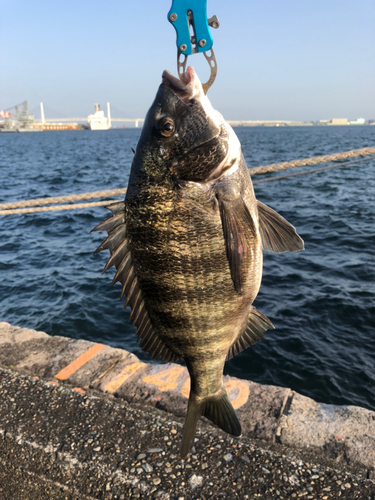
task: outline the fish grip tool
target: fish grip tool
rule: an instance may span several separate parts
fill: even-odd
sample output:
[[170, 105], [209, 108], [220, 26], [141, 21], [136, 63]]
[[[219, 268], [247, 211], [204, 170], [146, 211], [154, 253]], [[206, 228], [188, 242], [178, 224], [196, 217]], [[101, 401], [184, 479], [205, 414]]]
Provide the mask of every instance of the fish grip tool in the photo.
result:
[[197, 53], [203, 53], [210, 67], [210, 76], [207, 82], [202, 85], [204, 90], [205, 94], [212, 85], [216, 78], [217, 72], [217, 64], [213, 48], [213, 40], [209, 30], [209, 26], [216, 29], [220, 26], [219, 22], [216, 16], [212, 16], [209, 20], [207, 17], [207, 0], [172, 0], [172, 6], [168, 14], [168, 20], [175, 28], [177, 37], [176, 41], [177, 47], [177, 66], [179, 79], [187, 84], [185, 75], [188, 56]]

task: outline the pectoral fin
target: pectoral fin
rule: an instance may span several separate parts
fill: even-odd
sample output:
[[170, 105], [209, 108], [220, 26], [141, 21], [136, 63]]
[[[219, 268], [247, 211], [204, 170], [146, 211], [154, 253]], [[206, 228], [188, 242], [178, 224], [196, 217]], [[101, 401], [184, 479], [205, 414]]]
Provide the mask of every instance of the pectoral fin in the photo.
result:
[[218, 198], [227, 255], [231, 274], [235, 289], [239, 295], [242, 293], [242, 269], [246, 254], [249, 250], [248, 246], [249, 234], [254, 235], [255, 233], [254, 223], [246, 205], [241, 196], [231, 200], [228, 200], [218, 194]]
[[292, 225], [276, 212], [266, 205], [258, 201], [257, 200], [259, 220], [259, 227], [263, 245], [263, 249], [276, 253], [280, 253], [288, 251], [292, 252], [299, 251], [304, 249], [304, 243]]

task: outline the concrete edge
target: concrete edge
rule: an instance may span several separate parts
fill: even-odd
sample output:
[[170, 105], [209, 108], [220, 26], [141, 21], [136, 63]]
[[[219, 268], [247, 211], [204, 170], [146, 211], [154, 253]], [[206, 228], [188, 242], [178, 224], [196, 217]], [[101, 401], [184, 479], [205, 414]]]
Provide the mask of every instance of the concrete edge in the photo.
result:
[[[43, 332], [16, 327], [4, 322], [0, 324], [0, 366], [34, 377], [42, 377], [54, 384], [68, 384], [83, 394], [90, 388], [122, 398], [131, 403], [147, 404], [178, 416], [185, 416], [190, 381], [186, 367], [172, 363], [155, 365], [142, 362], [130, 352], [101, 344], [61, 337], [52, 337]], [[225, 376], [224, 381], [229, 396], [241, 422], [244, 436], [303, 450], [312, 451], [330, 460], [350, 466], [358, 465], [366, 468], [368, 477], [372, 477], [375, 469], [375, 412], [355, 406], [341, 406], [318, 403], [287, 388], [263, 385], [233, 377]]]

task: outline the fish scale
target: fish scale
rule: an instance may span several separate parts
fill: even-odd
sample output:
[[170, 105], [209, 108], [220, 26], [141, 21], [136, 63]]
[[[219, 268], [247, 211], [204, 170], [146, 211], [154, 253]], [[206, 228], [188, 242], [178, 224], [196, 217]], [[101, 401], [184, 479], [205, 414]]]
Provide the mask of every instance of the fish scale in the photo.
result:
[[[174, 346], [178, 355], [194, 356], [197, 362], [201, 364], [222, 348], [225, 355], [234, 339], [235, 330], [232, 326], [234, 317], [238, 317], [239, 307], [243, 299], [233, 293], [233, 284], [231, 279], [223, 242], [221, 220], [217, 210], [215, 219], [213, 213], [195, 206], [192, 200], [179, 199], [179, 193], [175, 190], [168, 193], [168, 186], [158, 185], [158, 194], [153, 197], [145, 196], [149, 205], [143, 207], [142, 211], [138, 212], [134, 232], [130, 213], [127, 217], [131, 246], [136, 249], [143, 247], [145, 241], [152, 241], [155, 249], [151, 252], [133, 252], [137, 257], [135, 261], [135, 268], [138, 260], [142, 262], [142, 267], [138, 269], [137, 273], [144, 295], [149, 314], [165, 343]], [[214, 381], [221, 380], [223, 360], [218, 367], [211, 364], [211, 370], [218, 374]], [[147, 282], [147, 289], [143, 284], [143, 277]], [[241, 313], [247, 317], [247, 310]], [[138, 198], [143, 199], [142, 192]], [[167, 267], [160, 268], [161, 263]]]
[[133, 161], [125, 202], [108, 206], [114, 216], [94, 229], [107, 231], [108, 237], [97, 250], [109, 249], [111, 256], [104, 270], [114, 265], [117, 271], [113, 283], [120, 281], [126, 298], [142, 349], [165, 361], [184, 360], [192, 380], [181, 447], [181, 456], [185, 457], [192, 447], [198, 418], [203, 415], [229, 434], [240, 436], [241, 427], [222, 382], [224, 362], [263, 338], [265, 332], [274, 325], [252, 305], [260, 286], [262, 271], [262, 249], [277, 252], [302, 250], [303, 243], [292, 226], [273, 210], [256, 200], [251, 181], [236, 135], [220, 114], [212, 108], [193, 69], [188, 68], [184, 84], [167, 72], [163, 72], [163, 82], [147, 115]]

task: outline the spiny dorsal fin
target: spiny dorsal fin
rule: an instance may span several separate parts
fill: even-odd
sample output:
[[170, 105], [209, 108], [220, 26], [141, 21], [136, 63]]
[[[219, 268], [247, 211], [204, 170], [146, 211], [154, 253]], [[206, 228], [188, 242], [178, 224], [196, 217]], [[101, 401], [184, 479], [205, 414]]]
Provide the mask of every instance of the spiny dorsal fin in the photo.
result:
[[256, 309], [252, 305], [250, 314], [248, 318], [246, 327], [230, 348], [227, 355], [226, 359], [227, 361], [255, 343], [256, 341], [261, 340], [264, 336], [265, 332], [269, 329], [274, 327], [270, 320]]
[[117, 249], [119, 245], [125, 238], [126, 232], [126, 228], [125, 224], [121, 224], [120, 226], [116, 227], [113, 231], [109, 233], [107, 237], [102, 243], [94, 252], [94, 254], [99, 252], [105, 249], [110, 249], [111, 254]]
[[120, 201], [112, 203], [104, 207], [109, 210], [114, 214], [116, 214], [120, 212], [125, 212], [125, 202], [123, 201]]
[[218, 194], [218, 198], [226, 249], [231, 275], [235, 289], [238, 294], [242, 295], [242, 271], [243, 263], [246, 259], [246, 255], [249, 250], [248, 245], [249, 238], [247, 233], [255, 234], [254, 224], [252, 218], [244, 201], [241, 196], [231, 200], [225, 200]]
[[125, 223], [125, 213], [123, 212], [119, 212], [108, 219], [102, 222], [92, 229], [91, 232], [96, 231], [105, 231], [110, 232], [118, 226]]
[[125, 253], [125, 256], [128, 251], [128, 240], [124, 239], [115, 250], [111, 255], [106, 264], [103, 270], [102, 275], [107, 270], [114, 265], [115, 265], [117, 269], [119, 265], [122, 261]]
[[280, 253], [288, 251], [292, 252], [299, 251], [304, 249], [304, 243], [303, 241], [296, 232], [295, 228], [285, 219], [276, 212], [266, 205], [258, 201], [257, 200], [259, 220], [259, 227], [263, 245], [263, 249], [276, 253]]
[[117, 202], [107, 207], [114, 215], [94, 228], [94, 230], [101, 231], [107, 231], [108, 236], [94, 253], [98, 252], [105, 249], [109, 249], [111, 254], [103, 272], [114, 265], [116, 270], [112, 285], [119, 281], [122, 285], [121, 300], [125, 294], [126, 300], [124, 307], [130, 306], [131, 310], [130, 319], [137, 328], [136, 334], [141, 342], [140, 346], [146, 352], [151, 351], [153, 360], [160, 356], [162, 361], [176, 361], [180, 359], [158, 336], [153, 328], [143, 299], [138, 280], [136, 276], [126, 235], [125, 212], [125, 207], [124, 202]]

